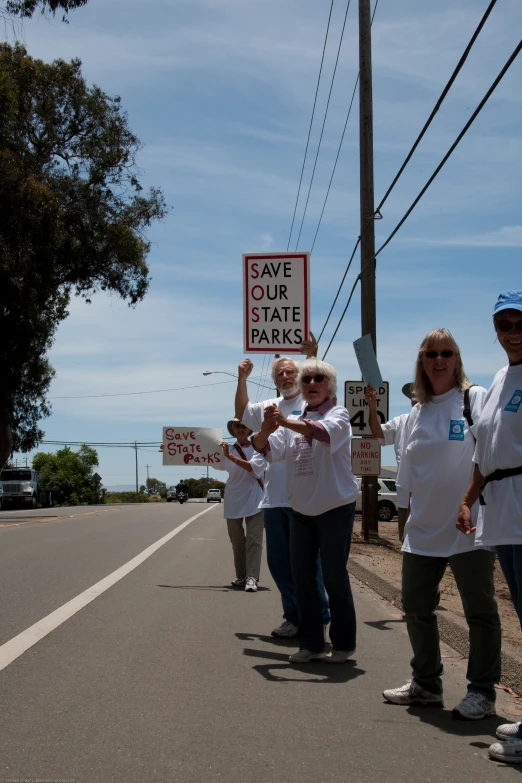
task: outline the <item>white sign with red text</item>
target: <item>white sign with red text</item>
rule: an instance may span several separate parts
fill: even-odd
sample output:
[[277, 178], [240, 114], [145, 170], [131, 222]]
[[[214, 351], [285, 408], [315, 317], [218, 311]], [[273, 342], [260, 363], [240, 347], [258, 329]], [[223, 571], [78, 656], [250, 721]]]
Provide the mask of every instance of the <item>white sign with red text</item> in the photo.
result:
[[244, 353], [301, 353], [300, 347], [303, 341], [309, 338], [310, 312], [309, 252], [292, 252], [290, 253], [263, 253], [243, 255], [244, 305]]
[[223, 438], [221, 429], [210, 428], [187, 427], [163, 427], [163, 465], [185, 465], [216, 466], [225, 461], [220, 444]]
[[381, 448], [376, 438], [352, 438], [352, 471], [355, 476], [379, 476], [381, 471]]

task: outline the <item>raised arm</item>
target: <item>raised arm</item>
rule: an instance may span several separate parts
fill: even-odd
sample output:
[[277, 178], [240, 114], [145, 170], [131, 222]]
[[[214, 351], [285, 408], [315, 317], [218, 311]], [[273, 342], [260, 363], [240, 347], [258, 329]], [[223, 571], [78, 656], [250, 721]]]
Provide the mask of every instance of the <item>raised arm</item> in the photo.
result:
[[238, 420], [242, 422], [243, 415], [246, 407], [249, 402], [247, 384], [247, 380], [251, 373], [254, 366], [251, 360], [247, 358], [241, 362], [238, 367], [238, 380], [235, 398], [235, 415]]
[[385, 436], [381, 426], [377, 411], [376, 393], [374, 388], [370, 385], [367, 385], [365, 393], [365, 398], [368, 404], [369, 412], [369, 423], [372, 434], [375, 438], [383, 440]]
[[234, 464], [240, 467], [247, 472], [253, 472], [253, 469], [248, 460], [244, 460], [241, 458], [230, 452], [230, 448], [228, 443], [224, 442], [220, 444], [223, 451], [224, 456]]

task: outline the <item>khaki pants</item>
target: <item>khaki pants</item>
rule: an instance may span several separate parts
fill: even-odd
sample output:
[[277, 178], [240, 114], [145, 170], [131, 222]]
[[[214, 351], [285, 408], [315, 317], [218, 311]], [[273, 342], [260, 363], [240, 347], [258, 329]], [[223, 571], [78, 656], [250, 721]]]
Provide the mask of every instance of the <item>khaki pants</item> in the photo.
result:
[[[245, 518], [227, 519], [227, 527], [232, 546], [237, 579], [244, 579], [251, 577], [259, 581], [263, 539], [264, 522], [263, 511], [260, 511], [254, 515]], [[242, 522], [245, 522], [246, 534]]]

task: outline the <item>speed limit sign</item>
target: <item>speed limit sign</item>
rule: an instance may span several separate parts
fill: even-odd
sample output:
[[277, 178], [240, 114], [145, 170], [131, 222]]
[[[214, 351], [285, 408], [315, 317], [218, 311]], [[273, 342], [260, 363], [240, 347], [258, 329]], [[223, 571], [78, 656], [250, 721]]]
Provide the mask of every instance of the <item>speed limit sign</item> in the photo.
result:
[[[366, 386], [363, 381], [345, 381], [345, 406], [349, 412], [351, 424], [354, 436], [371, 436], [372, 435], [369, 423], [369, 412], [368, 405], [365, 398], [365, 392]], [[389, 383], [383, 381], [382, 385], [376, 391], [377, 412], [381, 424], [387, 423], [389, 416]]]

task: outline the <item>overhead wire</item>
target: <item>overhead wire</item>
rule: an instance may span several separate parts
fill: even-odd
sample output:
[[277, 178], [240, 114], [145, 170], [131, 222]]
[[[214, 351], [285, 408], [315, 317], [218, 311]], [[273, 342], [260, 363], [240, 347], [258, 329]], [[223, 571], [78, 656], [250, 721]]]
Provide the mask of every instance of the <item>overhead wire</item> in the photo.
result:
[[320, 151], [331, 98], [341, 50], [345, 31], [348, 14], [350, 6], [351, 0], [347, 0], [347, 5], [338, 48], [327, 101], [317, 149], [309, 186], [304, 209], [295, 248], [297, 250], [305, 219], [310, 196]]
[[[48, 397], [50, 399], [76, 399], [99, 398], [110, 397], [133, 396], [161, 393], [175, 391], [209, 387], [215, 385], [219, 385], [228, 384], [236, 382], [234, 379], [230, 381], [215, 382], [183, 387], [177, 387], [166, 389], [149, 390], [136, 392], [116, 393], [93, 395], [55, 396]], [[253, 383], [254, 385], [263, 387], [263, 384], [258, 383], [248, 378], [248, 382]], [[262, 376], [255, 376], [260, 378]]]
[[418, 195], [385, 241], [368, 261], [357, 277], [353, 285], [348, 302], [342, 314], [332, 338], [322, 359], [324, 359], [327, 354], [341, 324], [356, 287], [364, 272], [390, 242], [402, 226], [441, 170], [475, 120], [511, 66], [522, 49], [522, 40], [521, 40], [482, 99], [464, 127]]
[[334, 0], [331, 0], [330, 8], [327, 26], [319, 71], [316, 88], [313, 106], [303, 161], [298, 189], [290, 231], [287, 246], [287, 251], [289, 250], [299, 199], [308, 150], [315, 112], [318, 94], [323, 66], [333, 8]]

